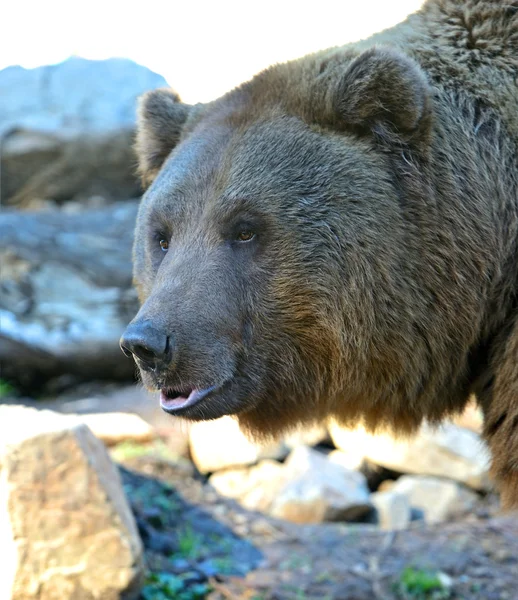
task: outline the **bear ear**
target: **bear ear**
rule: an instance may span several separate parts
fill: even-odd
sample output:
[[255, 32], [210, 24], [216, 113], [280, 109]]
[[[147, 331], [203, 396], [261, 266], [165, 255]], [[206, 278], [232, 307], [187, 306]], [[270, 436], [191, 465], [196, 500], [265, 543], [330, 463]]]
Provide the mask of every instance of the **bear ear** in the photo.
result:
[[191, 106], [181, 103], [178, 95], [171, 89], [164, 88], [148, 92], [139, 99], [137, 115], [137, 131], [135, 147], [138, 159], [138, 168], [144, 187], [149, 186], [156, 176], [166, 158], [179, 141], [183, 126], [190, 112]]
[[352, 61], [340, 78], [332, 94], [332, 113], [342, 122], [359, 130], [370, 130], [380, 139], [407, 143], [426, 144], [429, 137], [431, 122], [431, 105], [430, 88], [422, 70], [413, 60], [391, 49], [374, 48], [361, 54]]

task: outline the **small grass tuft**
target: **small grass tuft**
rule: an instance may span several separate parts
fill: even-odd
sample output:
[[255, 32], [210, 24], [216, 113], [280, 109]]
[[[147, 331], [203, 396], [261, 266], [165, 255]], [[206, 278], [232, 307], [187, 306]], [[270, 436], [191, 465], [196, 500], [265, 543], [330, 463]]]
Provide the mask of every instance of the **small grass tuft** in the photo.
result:
[[395, 585], [395, 591], [401, 600], [447, 600], [451, 595], [450, 591], [443, 583], [437, 573], [412, 567], [406, 567], [401, 574], [399, 580]]
[[0, 378], [0, 398], [4, 398], [8, 397], [13, 396], [17, 393], [15, 387], [8, 382]]
[[193, 560], [199, 558], [202, 547], [203, 540], [201, 535], [195, 532], [190, 526], [186, 526], [178, 535], [178, 544], [179, 554], [185, 558]]

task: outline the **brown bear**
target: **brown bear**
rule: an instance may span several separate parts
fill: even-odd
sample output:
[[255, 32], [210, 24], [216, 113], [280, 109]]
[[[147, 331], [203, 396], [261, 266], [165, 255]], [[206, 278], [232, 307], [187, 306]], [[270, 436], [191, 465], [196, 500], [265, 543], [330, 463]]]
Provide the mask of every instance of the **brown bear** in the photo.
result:
[[427, 0], [422, 9], [397, 26], [360, 43], [327, 50], [268, 69], [214, 102], [187, 107], [170, 89], [145, 94], [140, 105], [137, 145], [141, 174], [147, 189], [139, 209], [134, 250], [134, 278], [143, 305], [120, 341], [126, 354], [135, 356], [145, 386], [161, 391], [161, 406], [171, 414], [194, 420], [236, 415], [242, 427], [256, 437], [273, 436], [291, 428], [332, 417], [347, 425], [362, 422], [370, 429], [387, 428], [401, 434], [413, 433], [424, 420], [435, 424], [464, 408], [471, 394], [475, 394], [485, 414], [485, 436], [493, 454], [493, 470], [507, 507], [518, 506], [518, 6], [516, 0]]

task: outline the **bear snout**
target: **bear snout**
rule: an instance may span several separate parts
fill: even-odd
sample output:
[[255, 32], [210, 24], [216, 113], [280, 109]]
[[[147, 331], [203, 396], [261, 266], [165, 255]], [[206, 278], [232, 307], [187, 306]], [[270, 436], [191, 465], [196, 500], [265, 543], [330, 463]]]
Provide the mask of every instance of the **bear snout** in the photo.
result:
[[127, 357], [134, 357], [142, 368], [154, 370], [159, 367], [163, 369], [170, 365], [172, 358], [172, 346], [170, 337], [163, 331], [154, 326], [148, 320], [138, 320], [130, 323], [123, 334], [120, 340], [120, 348]]

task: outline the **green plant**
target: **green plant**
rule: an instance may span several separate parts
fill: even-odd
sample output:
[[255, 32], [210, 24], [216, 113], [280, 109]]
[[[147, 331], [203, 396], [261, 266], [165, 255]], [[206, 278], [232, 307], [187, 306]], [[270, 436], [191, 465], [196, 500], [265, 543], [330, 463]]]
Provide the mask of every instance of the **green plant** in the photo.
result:
[[178, 543], [179, 553], [184, 557], [191, 559], [196, 559], [199, 555], [201, 550], [202, 540], [202, 536], [194, 531], [191, 526], [187, 526], [178, 534]]
[[166, 573], [150, 573], [146, 579], [145, 585], [141, 593], [142, 600], [201, 600], [206, 597], [210, 590], [209, 586], [205, 584], [186, 585], [182, 577]]
[[437, 573], [408, 566], [404, 569], [400, 576], [399, 580], [395, 586], [395, 591], [402, 600], [447, 600], [450, 596], [450, 590], [446, 588]]
[[2, 379], [0, 379], [0, 398], [3, 398], [14, 395], [16, 390], [15, 389], [11, 384], [6, 381]]

